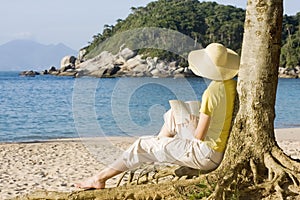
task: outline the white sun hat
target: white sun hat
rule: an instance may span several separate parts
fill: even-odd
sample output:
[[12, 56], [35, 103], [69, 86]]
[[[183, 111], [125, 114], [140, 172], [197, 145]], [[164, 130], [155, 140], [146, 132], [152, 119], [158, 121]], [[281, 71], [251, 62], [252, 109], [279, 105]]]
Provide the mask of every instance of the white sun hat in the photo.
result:
[[211, 43], [204, 49], [191, 51], [188, 56], [188, 60], [190, 69], [198, 76], [204, 77], [213, 80], [220, 81], [227, 80], [231, 79], [237, 75], [239, 68], [240, 62], [240, 58], [238, 54], [232, 50], [227, 48], [221, 44], [217, 43]]

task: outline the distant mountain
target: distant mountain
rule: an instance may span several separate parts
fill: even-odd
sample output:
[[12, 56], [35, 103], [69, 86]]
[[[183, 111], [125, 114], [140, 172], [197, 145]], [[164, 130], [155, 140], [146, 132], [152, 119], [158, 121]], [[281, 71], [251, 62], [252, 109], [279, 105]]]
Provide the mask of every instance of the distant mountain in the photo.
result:
[[52, 45], [47, 45], [41, 44], [37, 42], [29, 40], [13, 40], [0, 46], [0, 71], [9, 71], [16, 70], [14, 71], [29, 70], [42, 70], [50, 68], [51, 66], [60, 67], [60, 62], [63, 57], [67, 55], [72, 55], [76, 56], [77, 52], [61, 43], [56, 45], [50, 44]]

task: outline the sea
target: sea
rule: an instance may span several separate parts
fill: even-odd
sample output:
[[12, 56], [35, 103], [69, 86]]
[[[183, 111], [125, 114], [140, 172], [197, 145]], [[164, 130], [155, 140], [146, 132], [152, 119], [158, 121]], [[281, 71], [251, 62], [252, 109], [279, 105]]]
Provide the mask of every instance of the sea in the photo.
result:
[[[19, 76], [19, 72], [0, 72], [0, 142], [24, 142], [43, 141], [53, 139], [86, 137], [103, 136], [132, 136], [153, 135], [158, 133], [163, 123], [163, 114], [170, 108], [169, 100], [176, 99], [187, 101], [201, 99], [202, 94], [209, 83], [208, 79], [197, 78], [93, 78], [89, 77], [79, 78], [42, 75], [31, 77]], [[291, 128], [300, 127], [300, 79], [279, 79], [276, 101], [276, 111], [275, 128]]]

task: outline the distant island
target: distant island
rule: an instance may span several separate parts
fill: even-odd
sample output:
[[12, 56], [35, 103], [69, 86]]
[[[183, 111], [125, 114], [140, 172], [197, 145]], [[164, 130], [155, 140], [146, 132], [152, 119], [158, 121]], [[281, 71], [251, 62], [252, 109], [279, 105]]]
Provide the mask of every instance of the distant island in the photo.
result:
[[[105, 25], [103, 32], [93, 36], [93, 41], [85, 48], [86, 52], [84, 57], [88, 59], [96, 56], [103, 50], [113, 51], [115, 54], [118, 49], [113, 42], [111, 45], [106, 45], [104, 49], [99, 48], [104, 41], [125, 31], [138, 28], [147, 27], [157, 27], [169, 29], [177, 31], [190, 37], [200, 44], [204, 47], [213, 42], [219, 42], [232, 49], [240, 53], [242, 44], [244, 28], [245, 10], [231, 6], [220, 5], [215, 2], [201, 2], [197, 0], [189, 0], [185, 1], [171, 0], [167, 1], [163, 0], [160, 0], [149, 3], [146, 7], [131, 8], [132, 13], [124, 20], [118, 19], [116, 25]], [[300, 11], [294, 16], [284, 15], [282, 31], [282, 49], [280, 67], [287, 68], [293, 68], [300, 64]], [[139, 49], [137, 53], [145, 56], [156, 57], [160, 59], [171, 61], [185, 62], [185, 60], [174, 54], [157, 49]], [[126, 44], [128, 48], [134, 45], [129, 43]], [[134, 39], [128, 38], [133, 43]]]
[[[200, 2], [197, 0], [188, 0], [184, 1], [172, 0], [167, 1], [163, 0], [160, 0], [149, 3], [146, 7], [131, 7], [132, 13], [125, 19], [118, 19], [115, 25], [105, 25], [103, 31], [93, 36], [93, 40], [87, 46], [80, 50], [75, 63], [66, 68], [64, 64], [59, 67], [63, 68], [52, 71], [54, 75], [71, 75], [77, 77], [85, 76], [104, 77], [121, 77], [125, 76], [136, 77], [146, 76], [155, 77], [179, 77], [194, 76], [189, 69], [186, 59], [189, 50], [207, 46], [210, 42], [219, 42], [232, 49], [240, 53], [242, 44], [244, 28], [245, 10], [231, 6], [220, 5], [215, 2]], [[290, 16], [284, 15], [282, 31], [282, 49], [280, 65], [280, 77], [291, 78], [299, 78], [300, 74], [300, 29], [299, 31], [300, 12], [295, 16]], [[149, 31], [150, 28], [154, 29], [175, 31], [182, 34], [185, 38], [173, 38], [173, 33], [169, 34], [163, 31]], [[179, 53], [163, 50], [165, 49], [170, 50], [174, 49], [174, 44]], [[159, 46], [164, 48], [155, 48], [155, 42]], [[153, 44], [148, 44], [148, 40], [153, 41]], [[154, 46], [150, 48], [142, 48], [148, 46]]]
[[31, 40], [14, 40], [1, 45], [0, 46], [0, 71], [19, 71], [32, 69], [35, 70], [42, 70], [51, 66], [60, 66], [60, 60], [66, 55], [77, 55], [77, 52], [74, 50], [61, 43], [54, 45], [53, 44], [49, 45], [42, 44]]

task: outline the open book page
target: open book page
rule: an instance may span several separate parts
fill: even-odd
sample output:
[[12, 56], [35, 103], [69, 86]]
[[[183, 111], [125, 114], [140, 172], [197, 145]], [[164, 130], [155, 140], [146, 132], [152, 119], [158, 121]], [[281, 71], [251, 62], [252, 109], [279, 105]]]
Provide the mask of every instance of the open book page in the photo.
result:
[[199, 112], [201, 104], [200, 101], [186, 101], [186, 102], [179, 100], [171, 100], [169, 101], [170, 105], [171, 109], [172, 109], [176, 124], [180, 124], [185, 123], [185, 122], [190, 120], [190, 115], [199, 116]]

